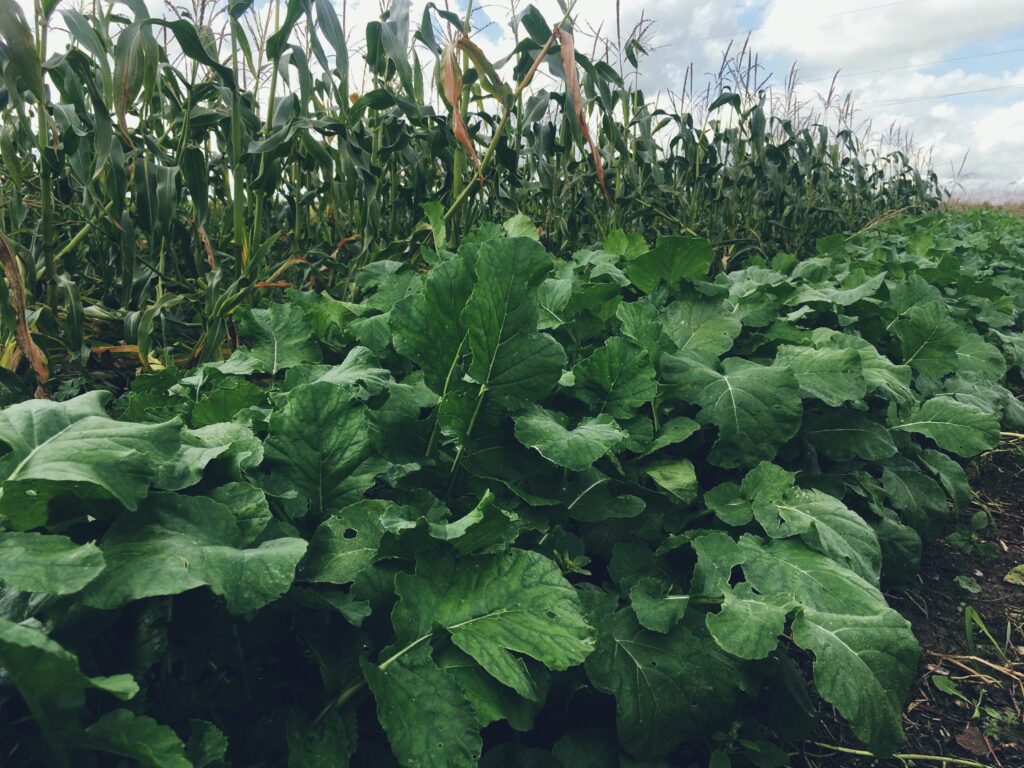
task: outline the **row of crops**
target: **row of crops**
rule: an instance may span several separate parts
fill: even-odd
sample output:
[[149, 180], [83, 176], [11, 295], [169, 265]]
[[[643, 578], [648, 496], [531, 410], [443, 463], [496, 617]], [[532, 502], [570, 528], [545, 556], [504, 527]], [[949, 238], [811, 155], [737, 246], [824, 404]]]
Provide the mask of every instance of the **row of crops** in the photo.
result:
[[[650, 98], [633, 86], [633, 64], [643, 65], [641, 40], [622, 40], [619, 67], [577, 50], [570, 17], [545, 20], [533, 6], [522, 6], [514, 22], [518, 43], [503, 61], [490, 62], [472, 38], [472, 3], [461, 16], [429, 4], [421, 19], [411, 19], [408, 0], [393, 1], [382, 19], [347, 37], [330, 0], [275, 0], [269, 5], [201, 3], [171, 20], [152, 15], [142, 0], [94, 7], [91, 14], [55, 0], [42, 3], [33, 29], [15, 0], [0, 0], [0, 114], [0, 231], [23, 276], [26, 298], [47, 357], [84, 364], [85, 342], [137, 346], [144, 364], [154, 349], [163, 364], [183, 355], [192, 363], [218, 360], [238, 307], [260, 302], [281, 282], [356, 294], [355, 272], [378, 259], [417, 260], [429, 233], [422, 205], [436, 204], [453, 246], [479, 225], [523, 213], [541, 229], [552, 251], [598, 241], [619, 227], [653, 241], [659, 233], [703, 235], [735, 264], [750, 256], [811, 249], [819, 235], [857, 229], [890, 210], [933, 207], [938, 193], [935, 176], [920, 173], [903, 154], [873, 155], [850, 129], [836, 132], [799, 118], [779, 120], [758, 94], [725, 90], [706, 118], [670, 111], [667, 98]], [[64, 51], [46, 43], [59, 33], [71, 41]]]
[[996, 446], [1001, 426], [1024, 428], [1024, 409], [1002, 382], [1021, 373], [1024, 222], [1006, 217], [933, 215], [854, 239], [824, 238], [812, 257], [779, 256], [709, 277], [715, 255], [705, 240], [667, 235], [653, 245], [616, 231], [601, 244], [552, 257], [523, 217], [479, 228], [453, 254], [438, 237], [425, 270], [383, 259], [358, 272], [358, 302], [307, 291], [238, 314], [241, 346], [222, 361], [140, 375], [120, 398], [98, 390], [61, 402], [27, 399], [0, 411], [2, 493], [0, 663], [4, 669], [0, 743], [9, 765], [92, 765], [101, 751], [159, 766], [276, 765], [473, 766], [583, 765], [786, 766], [780, 742], [810, 735], [823, 706], [834, 706], [868, 748], [882, 755], [901, 743], [901, 712], [919, 657], [909, 623], [887, 605], [879, 588], [911, 580], [925, 542], [968, 508], [971, 492], [959, 460]]
[[[577, 49], [569, 3], [554, 21], [526, 5], [515, 18], [516, 48], [492, 63], [472, 39], [473, 3], [457, 14], [428, 3], [417, 26], [401, 0], [368, 26], [359, 53], [329, 0], [202, 4], [158, 18], [139, 0], [84, 9], [45, 0], [28, 22], [14, 0], [0, 0], [0, 706], [0, 764], [4, 766], [362, 766], [526, 768], [782, 767], [824, 717], [842, 717], [865, 749], [884, 755], [899, 747], [903, 706], [920, 654], [909, 623], [888, 606], [881, 590], [912, 583], [925, 543], [972, 510], [963, 460], [998, 445], [1001, 430], [1023, 431], [1024, 222], [1004, 215], [936, 213], [937, 181], [899, 154], [873, 156], [853, 133], [776, 118], [758, 94], [724, 90], [705, 119], [672, 112], [631, 85], [633, 71]], [[639, 66], [643, 43], [623, 41], [618, 62]], [[59, 30], [71, 42], [60, 51], [46, 41]]]

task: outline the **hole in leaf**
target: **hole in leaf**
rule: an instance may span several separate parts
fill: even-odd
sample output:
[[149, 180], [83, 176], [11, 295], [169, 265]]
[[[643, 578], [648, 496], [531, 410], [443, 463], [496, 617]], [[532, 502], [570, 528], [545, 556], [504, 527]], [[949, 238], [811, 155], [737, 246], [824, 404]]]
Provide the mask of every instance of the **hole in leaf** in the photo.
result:
[[356, 538], [357, 534], [356, 530], [352, 528], [348, 528], [343, 531], [343, 538], [350, 540]]

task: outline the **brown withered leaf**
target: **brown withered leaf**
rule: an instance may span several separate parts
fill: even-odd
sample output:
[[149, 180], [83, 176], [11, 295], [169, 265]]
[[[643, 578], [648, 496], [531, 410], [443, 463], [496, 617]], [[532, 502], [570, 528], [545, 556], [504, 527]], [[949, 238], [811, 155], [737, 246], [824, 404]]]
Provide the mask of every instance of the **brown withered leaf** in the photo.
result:
[[32, 338], [27, 324], [24, 297], [24, 287], [17, 261], [5, 237], [0, 233], [0, 259], [9, 288], [10, 302], [15, 313], [15, 334], [17, 343], [24, 357], [28, 359], [38, 381], [35, 397], [45, 399], [47, 395], [44, 386], [49, 377], [48, 367], [45, 355]]
[[581, 90], [576, 69], [574, 39], [573, 34], [558, 26], [556, 32], [561, 52], [561, 57], [567, 80], [567, 87], [572, 100], [575, 114], [582, 134], [589, 146], [592, 154], [599, 183], [607, 200], [610, 204], [613, 200], [607, 190], [602, 159], [588, 127]]
[[468, 152], [478, 173], [483, 178], [479, 160], [461, 112], [460, 106], [462, 91], [462, 73], [457, 59], [458, 40], [445, 48], [442, 54], [442, 85], [444, 98], [448, 104], [452, 121], [453, 133], [456, 139]]

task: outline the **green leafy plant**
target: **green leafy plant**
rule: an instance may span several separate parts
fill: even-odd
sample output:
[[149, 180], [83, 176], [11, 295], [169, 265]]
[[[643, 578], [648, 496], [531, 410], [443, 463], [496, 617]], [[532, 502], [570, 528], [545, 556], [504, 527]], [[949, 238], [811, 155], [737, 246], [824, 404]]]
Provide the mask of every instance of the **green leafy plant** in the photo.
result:
[[[916, 673], [919, 650], [907, 621], [886, 604], [881, 588], [910, 574], [924, 539], [944, 533], [950, 508], [963, 512], [971, 499], [966, 474], [955, 458], [990, 449], [1020, 416], [1003, 377], [1019, 375], [1021, 225], [968, 215], [899, 220], [848, 241], [823, 240], [820, 255], [799, 260], [784, 254], [720, 272], [705, 240], [670, 235], [651, 245], [621, 232], [556, 259], [522, 218], [477, 229], [454, 251], [440, 239], [426, 266], [383, 257], [332, 290], [299, 292], [238, 314], [239, 346], [224, 360], [142, 373], [116, 399], [98, 390], [59, 402], [20, 398], [0, 411], [0, 668], [0, 748], [11, 765], [80, 765], [114, 755], [158, 766], [280, 764], [501, 765], [526, 760], [566, 767], [584, 759], [679, 762], [685, 755], [725, 765], [785, 765], [777, 744], [810, 735], [822, 700], [835, 707], [870, 751], [882, 756], [900, 745], [903, 703]], [[956, 326], [952, 369], [923, 366], [916, 326]], [[968, 611], [968, 631], [985, 626]]]

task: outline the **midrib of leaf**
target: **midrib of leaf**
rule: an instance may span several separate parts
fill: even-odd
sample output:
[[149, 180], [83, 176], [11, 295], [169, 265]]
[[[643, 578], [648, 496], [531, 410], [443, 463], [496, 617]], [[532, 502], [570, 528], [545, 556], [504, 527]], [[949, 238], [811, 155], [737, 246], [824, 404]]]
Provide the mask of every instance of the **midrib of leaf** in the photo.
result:
[[919, 346], [911, 356], [905, 360], [905, 364], [911, 363], [917, 356], [932, 340], [938, 331], [939, 327], [938, 323], [933, 326], [927, 337]]
[[73, 426], [77, 421], [69, 424], [47, 439], [35, 446], [26, 456], [14, 469], [4, 481], [18, 480], [17, 476], [22, 469], [27, 465], [39, 450], [57, 438]]
[[[856, 659], [856, 663], [860, 668], [861, 672], [867, 675], [878, 683], [881, 688], [886, 688], [878, 680], [878, 676], [870, 669], [864, 661], [861, 654], [840, 637], [836, 632], [825, 627], [821, 624], [806, 616], [806, 613], [803, 618], [807, 622], [813, 625], [816, 630], [834, 639], [837, 644]], [[891, 654], [883, 654], [891, 658], [893, 658]], [[878, 653], [878, 651], [872, 651]]]
[[277, 371], [278, 351], [278, 338], [273, 328], [270, 328], [270, 333], [273, 344], [272, 371], [272, 375], [276, 375]]
[[603, 414], [609, 400], [614, 392], [622, 372], [622, 364], [621, 360], [615, 371], [614, 377], [611, 379], [610, 386], [605, 396], [602, 401], [601, 407], [597, 415]]
[[906, 429], [910, 427], [916, 427], [924, 425], [932, 425], [947, 426], [957, 428], [970, 428], [970, 427], [955, 422], [934, 420], [924, 420], [922, 421], [907, 422], [895, 426], [894, 429]]
[[740, 431], [738, 416], [738, 410], [734, 393], [733, 388], [730, 382], [727, 374], [719, 374], [720, 378], [726, 385], [726, 390], [721, 393], [713, 404], [717, 406], [725, 395], [728, 394], [732, 405], [731, 411], [734, 419], [734, 426], [738, 435]]
[[[365, 678], [346, 688], [340, 695], [330, 702], [315, 718], [314, 723], [318, 723], [333, 709], [341, 706], [367, 686]], [[399, 660], [403, 656], [433, 636], [433, 631], [415, 639], [378, 665], [379, 670], [383, 671]], [[450, 631], [468, 626], [478, 621], [513, 612], [511, 608], [503, 608], [485, 615], [473, 618], [445, 628]]]
[[487, 373], [485, 377], [485, 381], [480, 383], [481, 389], [481, 398], [489, 383], [498, 352], [503, 343], [502, 339], [505, 325], [507, 321], [509, 304], [513, 282], [518, 273], [514, 270], [512, 278], [507, 284], [506, 295], [504, 299], [504, 305], [496, 343], [488, 365]]

